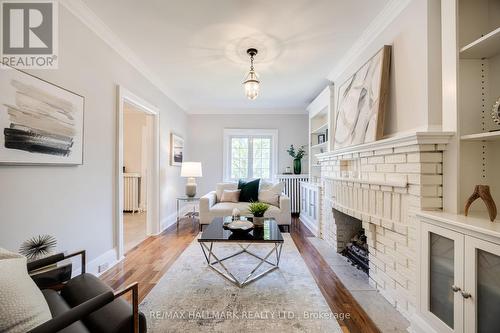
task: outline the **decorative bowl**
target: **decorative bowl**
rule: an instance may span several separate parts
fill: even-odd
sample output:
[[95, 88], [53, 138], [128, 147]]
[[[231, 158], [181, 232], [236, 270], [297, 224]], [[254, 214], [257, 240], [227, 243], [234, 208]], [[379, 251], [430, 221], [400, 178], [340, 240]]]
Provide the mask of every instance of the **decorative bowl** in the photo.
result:
[[225, 227], [233, 232], [247, 232], [251, 231], [254, 227], [253, 223], [248, 221], [238, 220], [236, 221], [234, 221], [225, 226]]

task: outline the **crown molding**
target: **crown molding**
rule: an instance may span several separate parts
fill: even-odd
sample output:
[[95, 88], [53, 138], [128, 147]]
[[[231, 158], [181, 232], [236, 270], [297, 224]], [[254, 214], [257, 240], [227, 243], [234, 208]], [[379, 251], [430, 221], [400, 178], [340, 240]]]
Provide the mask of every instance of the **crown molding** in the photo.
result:
[[83, 23], [131, 65], [164, 94], [176, 104], [184, 111], [186, 111], [187, 107], [180, 98], [173, 93], [152, 70], [150, 70], [146, 64], [126, 45], [118, 37], [85, 3], [81, 0], [63, 0], [58, 3], [63, 6]]
[[197, 115], [225, 115], [229, 114], [234, 115], [307, 115], [307, 112], [305, 108], [221, 108], [215, 109], [195, 108], [193, 109], [188, 109], [187, 112], [188, 114]]
[[410, 4], [411, 0], [391, 0], [382, 10], [368, 26], [361, 35], [329, 74], [327, 78], [332, 81], [336, 81], [339, 76], [343, 73], [345, 69], [355, 61], [358, 55], [368, 48], [368, 47], [399, 15], [406, 7]]

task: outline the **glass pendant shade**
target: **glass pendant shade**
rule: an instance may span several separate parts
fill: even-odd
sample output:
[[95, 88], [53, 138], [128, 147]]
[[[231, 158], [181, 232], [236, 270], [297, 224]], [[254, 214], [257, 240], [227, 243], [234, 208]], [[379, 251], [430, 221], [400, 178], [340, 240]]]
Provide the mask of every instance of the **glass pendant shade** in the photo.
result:
[[246, 77], [244, 82], [243, 83], [245, 91], [245, 93], [248, 99], [252, 100], [256, 99], [259, 93], [260, 87], [260, 82], [257, 74], [254, 70], [250, 70]]

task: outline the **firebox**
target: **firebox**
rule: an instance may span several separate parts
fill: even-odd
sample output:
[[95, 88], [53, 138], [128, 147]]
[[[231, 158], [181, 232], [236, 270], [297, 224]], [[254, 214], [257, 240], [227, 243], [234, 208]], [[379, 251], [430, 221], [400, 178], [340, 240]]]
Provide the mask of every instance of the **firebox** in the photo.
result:
[[364, 229], [362, 227], [362, 221], [349, 215], [343, 213], [333, 208], [333, 214], [335, 222], [339, 231], [337, 234], [338, 240], [337, 242], [338, 246], [337, 251], [347, 258], [348, 261], [354, 266], [368, 274], [369, 272], [369, 254], [367, 240]]

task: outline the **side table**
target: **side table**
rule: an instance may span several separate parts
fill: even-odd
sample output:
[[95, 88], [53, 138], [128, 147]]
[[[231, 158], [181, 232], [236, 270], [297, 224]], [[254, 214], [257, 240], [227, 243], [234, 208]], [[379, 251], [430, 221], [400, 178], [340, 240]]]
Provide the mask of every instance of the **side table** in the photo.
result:
[[[200, 197], [199, 197], [180, 196], [176, 198], [177, 218], [177, 228], [178, 230], [180, 219], [180, 202], [187, 202], [189, 203], [194, 202], [198, 202], [200, 201]], [[198, 216], [199, 214], [200, 213], [196, 212], [196, 207], [197, 206], [193, 205], [193, 211], [185, 215], [191, 217], [194, 221], [194, 218]]]

